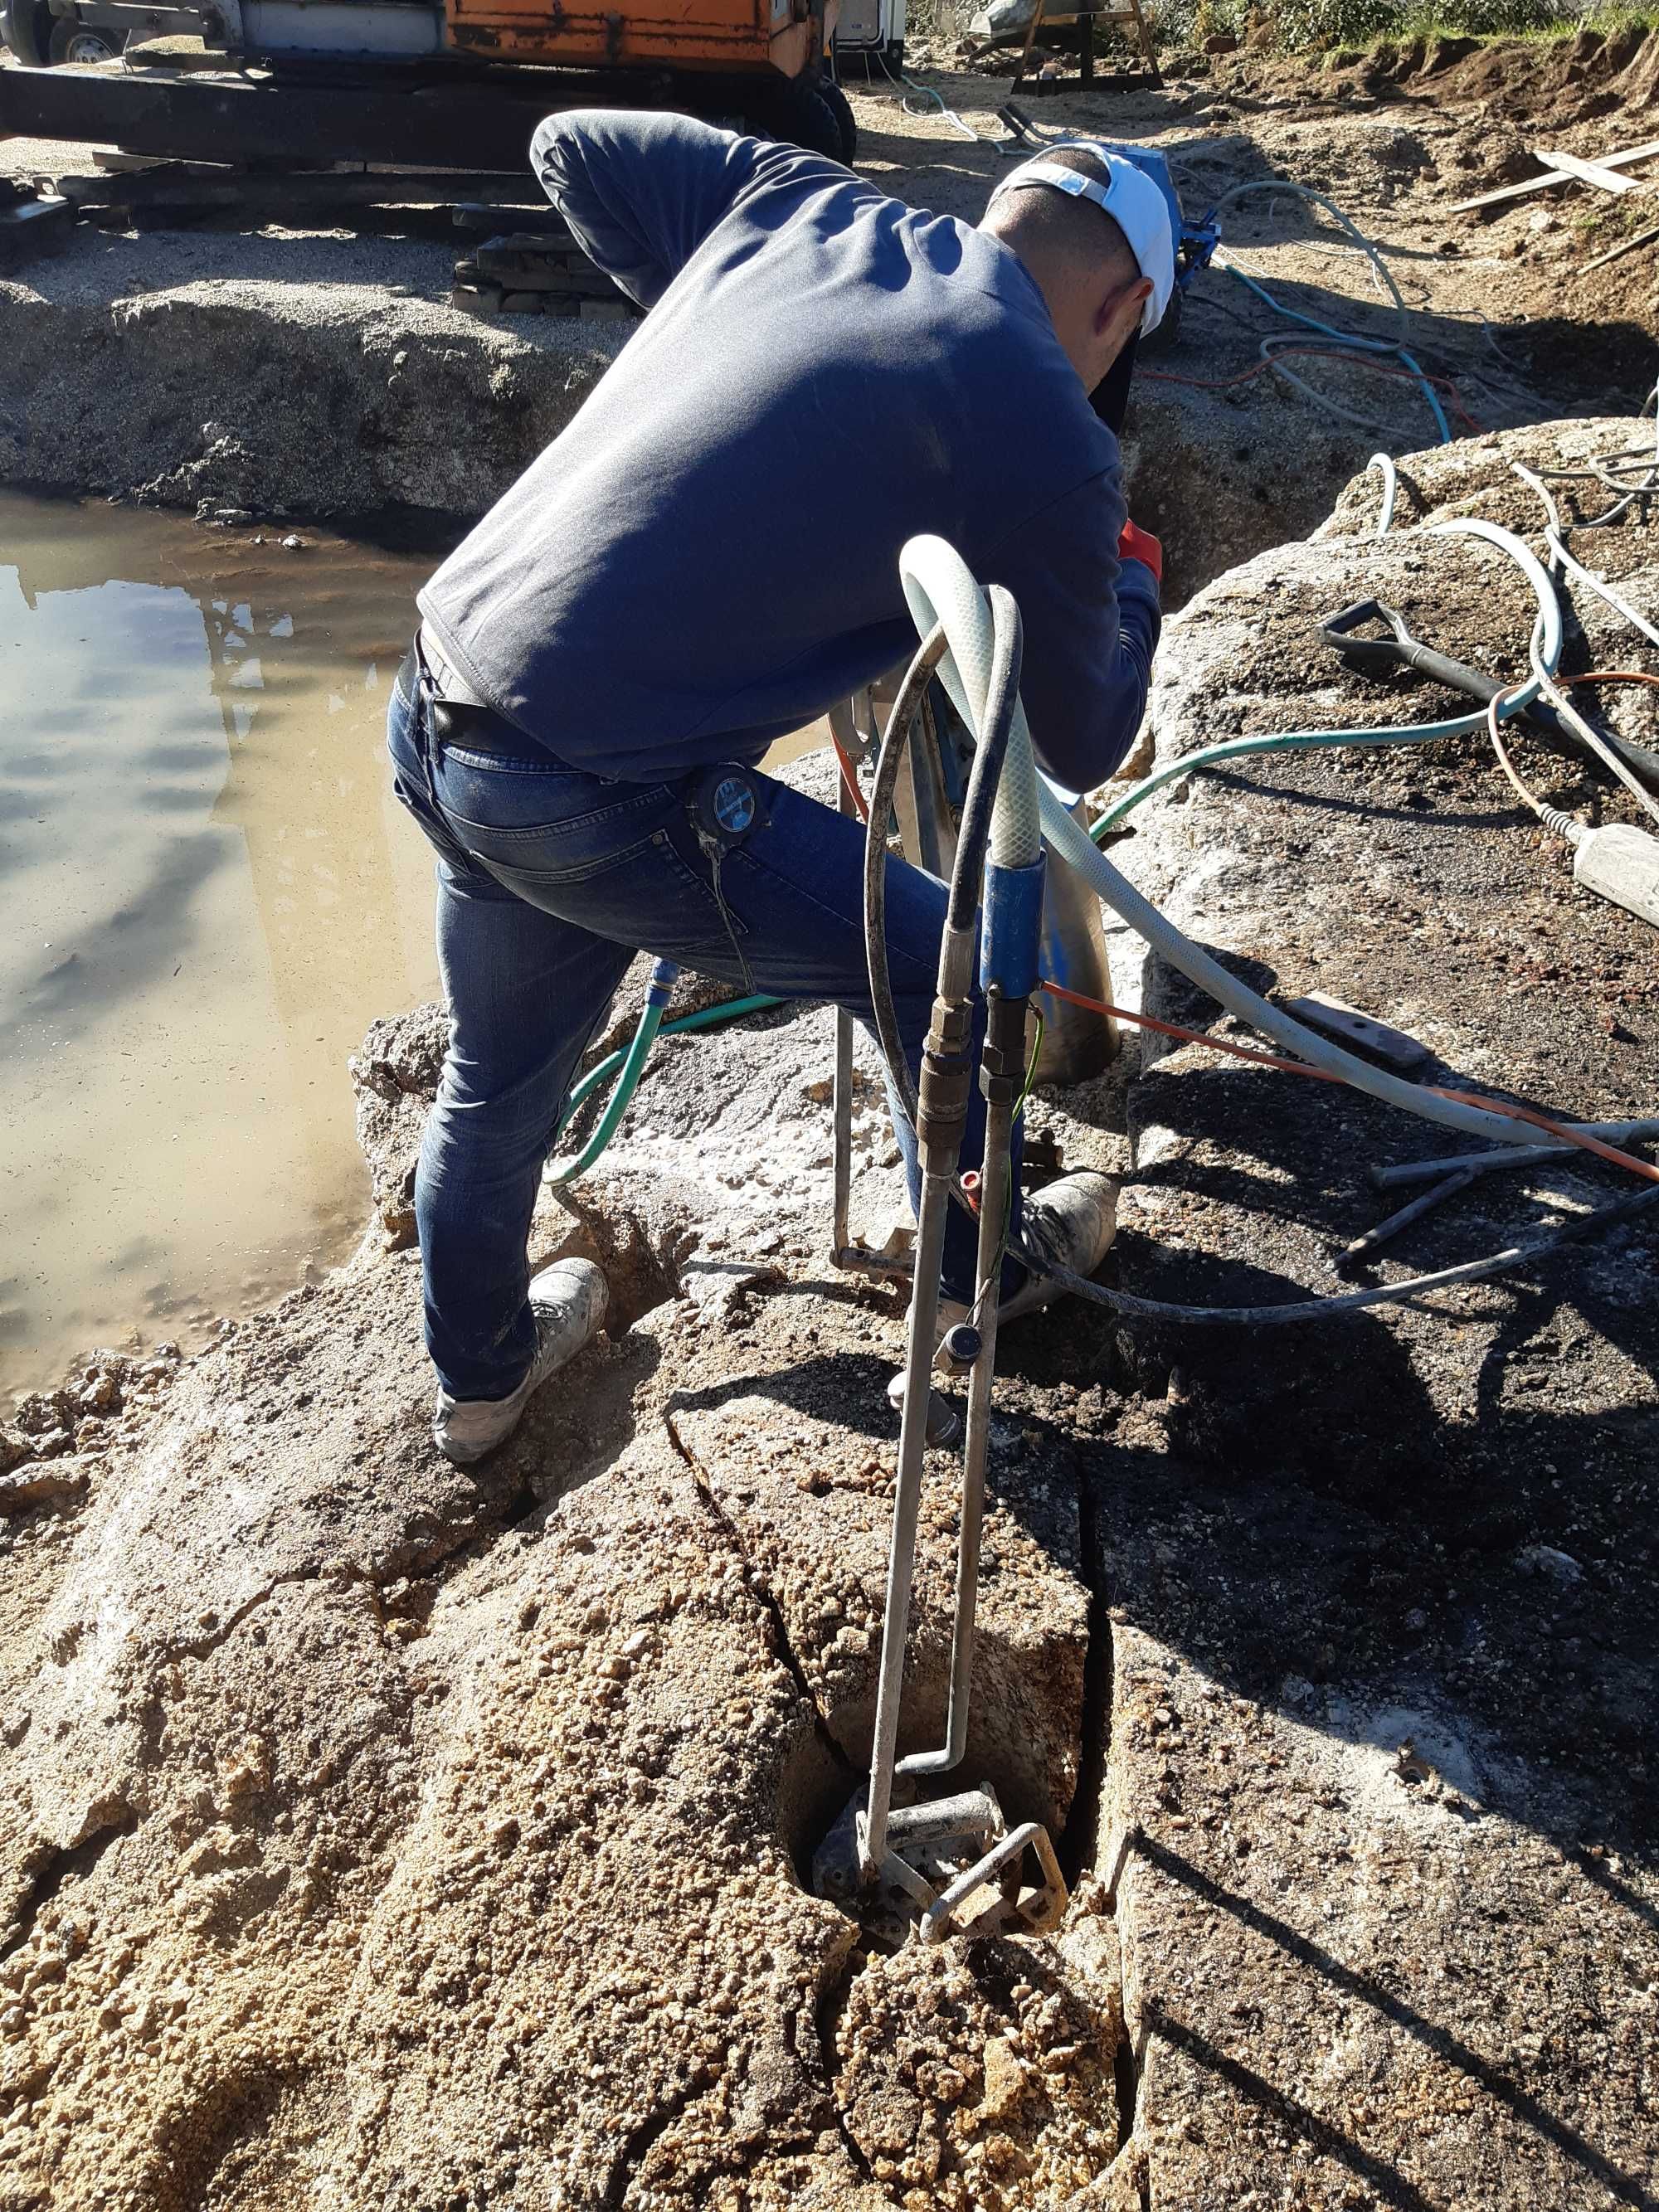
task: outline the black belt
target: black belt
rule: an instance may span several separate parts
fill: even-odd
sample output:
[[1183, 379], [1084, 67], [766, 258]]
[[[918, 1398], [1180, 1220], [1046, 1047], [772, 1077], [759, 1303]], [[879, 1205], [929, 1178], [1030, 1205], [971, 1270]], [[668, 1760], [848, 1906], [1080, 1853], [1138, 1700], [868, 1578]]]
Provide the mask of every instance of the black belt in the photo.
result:
[[439, 698], [447, 703], [473, 708], [487, 708], [490, 704], [484, 696], [466, 681], [443, 651], [429, 623], [423, 623], [416, 638], [417, 651]]
[[438, 741], [459, 744], [472, 750], [555, 767], [562, 766], [547, 749], [526, 735], [489, 703], [461, 676], [434, 640], [430, 625], [423, 624], [416, 641], [416, 655], [428, 678], [433, 694], [431, 714], [433, 733]]

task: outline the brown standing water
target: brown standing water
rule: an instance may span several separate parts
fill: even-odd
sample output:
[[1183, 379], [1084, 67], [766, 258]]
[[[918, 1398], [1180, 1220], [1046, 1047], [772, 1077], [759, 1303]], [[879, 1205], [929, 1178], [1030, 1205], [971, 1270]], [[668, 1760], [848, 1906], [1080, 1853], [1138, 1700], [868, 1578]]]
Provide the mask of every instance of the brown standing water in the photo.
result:
[[[345, 1257], [367, 1220], [367, 1180], [355, 1140], [347, 1060], [371, 1020], [437, 995], [429, 848], [391, 796], [383, 757], [386, 696], [414, 623], [414, 592], [436, 560], [311, 530], [225, 533], [151, 511], [0, 493], [0, 1389], [38, 1385], [91, 1346], [198, 1338], [215, 1316], [245, 1311]], [[772, 767], [826, 741], [817, 724], [774, 748]]]
[[432, 562], [303, 529], [299, 549], [138, 510], [0, 494], [0, 1382], [15, 1388], [49, 1377], [82, 1348], [198, 1333], [214, 1315], [246, 1309], [343, 1256], [363, 1225], [366, 1181], [354, 1140], [346, 1060], [371, 1019], [435, 994], [428, 848], [391, 797], [382, 760], [386, 694], [411, 628], [413, 592]]

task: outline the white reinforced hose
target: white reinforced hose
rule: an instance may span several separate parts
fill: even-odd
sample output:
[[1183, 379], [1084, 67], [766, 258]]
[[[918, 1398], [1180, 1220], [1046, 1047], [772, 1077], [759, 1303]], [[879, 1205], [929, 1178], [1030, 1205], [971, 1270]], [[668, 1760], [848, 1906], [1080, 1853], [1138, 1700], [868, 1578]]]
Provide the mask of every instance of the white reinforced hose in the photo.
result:
[[1379, 472], [1382, 480], [1382, 506], [1373, 539], [1378, 542], [1387, 536], [1392, 525], [1398, 490], [1398, 474], [1395, 462], [1391, 455], [1379, 451], [1370, 457], [1366, 465], [1366, 473]]
[[[1536, 1144], [1536, 1132], [1527, 1124], [1427, 1093], [1332, 1044], [1256, 994], [1171, 924], [1109, 860], [1046, 785], [1038, 784], [1041, 827], [1053, 853], [1082, 875], [1102, 899], [1165, 959], [1230, 1012], [1281, 1046], [1373, 1097], [1433, 1123], [1508, 1145]], [[952, 700], [976, 729], [988, 674], [992, 632], [988, 600], [955, 550], [937, 538], [910, 540], [901, 557], [907, 599], [922, 635], [943, 622], [957, 666], [945, 678]], [[1480, 519], [1468, 519], [1432, 526], [1429, 534], [1477, 536], [1507, 553], [1525, 573], [1539, 600], [1537, 638], [1540, 659], [1553, 669], [1561, 646], [1561, 616], [1553, 585], [1535, 555], [1512, 534]], [[1015, 716], [1015, 731], [1029, 749], [1029, 733], [1022, 711]], [[977, 702], [961, 682], [964, 672], [977, 675]]]
[[1589, 568], [1572, 554], [1558, 532], [1553, 528], [1546, 533], [1547, 544], [1556, 562], [1564, 567], [1597, 595], [1653, 644], [1659, 647], [1659, 629], [1638, 612], [1602, 576]]
[[[909, 539], [901, 551], [899, 567], [906, 600], [920, 635], [926, 639], [938, 623], [945, 628], [948, 648], [937, 672], [976, 744], [984, 725], [994, 649], [994, 630], [988, 601], [957, 550], [941, 537], [922, 534]], [[1036, 770], [1024, 705], [1017, 701], [992, 815], [991, 852], [1000, 866], [1022, 867], [1033, 864], [1042, 853]]]

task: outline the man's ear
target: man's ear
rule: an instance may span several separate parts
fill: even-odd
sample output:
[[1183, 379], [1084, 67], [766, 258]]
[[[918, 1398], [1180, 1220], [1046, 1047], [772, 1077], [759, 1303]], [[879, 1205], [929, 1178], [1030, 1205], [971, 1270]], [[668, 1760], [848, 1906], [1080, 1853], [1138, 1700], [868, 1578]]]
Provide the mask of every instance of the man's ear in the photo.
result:
[[1115, 287], [1103, 299], [1097, 312], [1095, 325], [1096, 334], [1103, 334], [1109, 324], [1130, 308], [1133, 309], [1133, 327], [1138, 327], [1145, 303], [1153, 289], [1150, 280], [1140, 276], [1129, 284]]

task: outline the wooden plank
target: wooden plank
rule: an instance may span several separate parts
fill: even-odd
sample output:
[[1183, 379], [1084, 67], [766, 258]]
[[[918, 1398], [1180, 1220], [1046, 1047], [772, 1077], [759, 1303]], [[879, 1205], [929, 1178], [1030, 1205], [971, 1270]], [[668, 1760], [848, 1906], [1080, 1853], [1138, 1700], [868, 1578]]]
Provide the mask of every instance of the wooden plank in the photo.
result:
[[[80, 205], [225, 206], [300, 211], [322, 207], [363, 205], [432, 206], [447, 211], [454, 208], [458, 189], [474, 193], [489, 184], [484, 177], [453, 173], [397, 173], [304, 169], [288, 172], [264, 169], [257, 171], [185, 163], [153, 162], [134, 172], [63, 176], [58, 180], [61, 193]], [[501, 228], [505, 218], [519, 222], [518, 210], [509, 205], [491, 207], [492, 228]], [[521, 198], [535, 188], [523, 181], [503, 177], [501, 190]], [[534, 220], [533, 208], [525, 220]]]
[[1584, 264], [1580, 273], [1587, 273], [1617, 260], [1644, 246], [1659, 240], [1659, 224], [1644, 229], [1628, 238]]
[[[1451, 204], [1441, 210], [1445, 214], [1472, 211], [1533, 195], [1567, 182], [1566, 172], [1552, 169], [1541, 176], [1503, 186]], [[1620, 170], [1659, 156], [1659, 139], [1634, 148], [1603, 155], [1599, 165], [1602, 169]]]
[[1415, 1037], [1327, 994], [1316, 993], [1289, 1001], [1285, 1010], [1313, 1028], [1340, 1042], [1366, 1050], [1404, 1073], [1431, 1059], [1430, 1048]]
[[1623, 175], [1607, 167], [1592, 162], [1563, 151], [1533, 148], [1534, 156], [1550, 168], [1613, 194], [1621, 195], [1642, 190], [1638, 180]]

